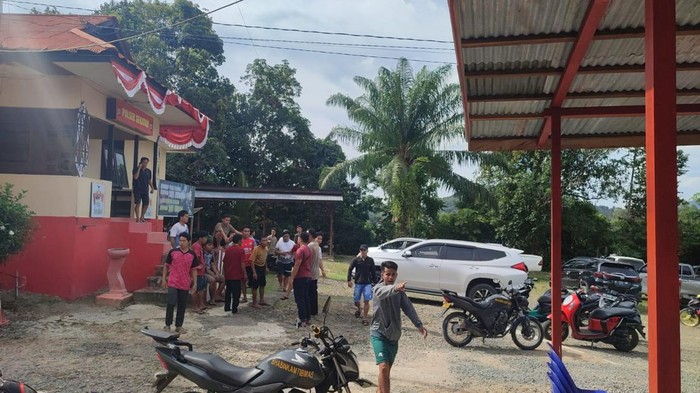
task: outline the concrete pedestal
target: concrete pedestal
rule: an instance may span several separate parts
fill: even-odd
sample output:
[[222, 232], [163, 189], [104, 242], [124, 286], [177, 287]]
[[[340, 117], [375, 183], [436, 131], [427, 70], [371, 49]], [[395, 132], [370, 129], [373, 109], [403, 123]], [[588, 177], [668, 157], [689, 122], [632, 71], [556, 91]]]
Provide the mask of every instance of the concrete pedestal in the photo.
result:
[[122, 307], [133, 302], [133, 295], [127, 291], [121, 274], [121, 270], [130, 251], [129, 249], [121, 248], [112, 248], [107, 250], [110, 260], [107, 275], [110, 291], [97, 297], [95, 302], [99, 305], [105, 305], [115, 307]]

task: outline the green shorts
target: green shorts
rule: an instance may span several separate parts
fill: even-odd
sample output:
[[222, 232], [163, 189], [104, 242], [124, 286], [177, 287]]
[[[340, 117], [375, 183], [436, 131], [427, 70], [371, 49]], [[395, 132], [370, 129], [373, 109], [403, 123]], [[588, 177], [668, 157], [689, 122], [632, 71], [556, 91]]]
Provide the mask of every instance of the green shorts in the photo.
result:
[[375, 355], [376, 364], [386, 363], [390, 365], [393, 365], [395, 359], [398, 351], [398, 341], [394, 341], [388, 340], [382, 337], [374, 336], [370, 336], [371, 345], [372, 345]]

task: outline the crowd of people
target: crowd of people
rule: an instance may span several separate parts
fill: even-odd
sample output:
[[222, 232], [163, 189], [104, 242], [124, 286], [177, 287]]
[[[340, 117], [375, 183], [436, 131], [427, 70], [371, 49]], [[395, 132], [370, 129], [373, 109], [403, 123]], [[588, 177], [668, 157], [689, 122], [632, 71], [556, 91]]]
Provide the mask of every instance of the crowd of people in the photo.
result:
[[[289, 231], [283, 229], [281, 238], [277, 238], [274, 227], [269, 235], [258, 240], [254, 238], [250, 227], [245, 226], [239, 231], [232, 226], [228, 215], [224, 215], [214, 229], [213, 236], [205, 231], [199, 231], [190, 236], [187, 225], [189, 220], [188, 212], [183, 210], [178, 215], [178, 222], [171, 227], [168, 234], [173, 249], [167, 254], [161, 283], [168, 292], [164, 331], [170, 331], [174, 315], [175, 331], [181, 333], [189, 294], [193, 294], [194, 312], [201, 313], [221, 302], [225, 311], [235, 315], [241, 303], [248, 303], [247, 288], [251, 290], [251, 307], [257, 310], [269, 305], [264, 298], [270, 268], [275, 269], [282, 301], [290, 298], [292, 290], [297, 307], [296, 327], [310, 326], [311, 317], [318, 314], [318, 278], [326, 275], [322, 253], [323, 233], [310, 229], [306, 231], [298, 224], [293, 240]], [[422, 335], [427, 337], [427, 332], [405, 292], [406, 282], [396, 283], [398, 267], [393, 261], [382, 262], [381, 277], [377, 277], [375, 262], [367, 255], [368, 247], [363, 244], [357, 257], [352, 260], [347, 272], [347, 286], [354, 289], [355, 318], [362, 318], [363, 325], [370, 326], [370, 341], [378, 368], [378, 393], [390, 393], [390, 372], [398, 350], [398, 342], [401, 335], [401, 313], [405, 313]], [[370, 301], [373, 301], [371, 323], [369, 319]]]
[[[282, 301], [288, 299], [293, 291], [297, 309], [296, 327], [310, 326], [312, 316], [318, 315], [318, 280], [320, 276], [326, 277], [322, 253], [323, 233], [310, 229], [303, 231], [302, 225], [297, 225], [293, 240], [288, 230], [283, 230], [279, 239], [274, 227], [269, 235], [258, 240], [249, 226], [245, 226], [239, 231], [233, 226], [229, 215], [224, 215], [216, 225], [212, 235], [205, 231], [197, 231], [191, 235], [188, 227], [189, 213], [184, 209], [178, 213], [178, 220], [167, 232], [172, 248], [167, 255], [162, 275], [162, 287], [167, 290], [167, 299], [164, 331], [170, 331], [174, 321], [176, 333], [185, 333], [183, 327], [188, 298], [192, 294], [194, 312], [202, 313], [221, 302], [225, 311], [235, 315], [241, 303], [248, 303], [247, 291], [251, 289], [251, 308], [260, 309], [269, 305], [264, 298], [270, 268], [275, 269]], [[401, 335], [401, 312], [405, 313], [424, 338], [427, 332], [405, 292], [406, 282], [396, 283], [398, 268], [396, 263], [388, 261], [381, 264], [381, 277], [377, 277], [374, 260], [367, 255], [368, 247], [363, 243], [356, 258], [352, 260], [347, 273], [347, 286], [354, 289], [355, 318], [362, 318], [362, 324], [370, 327], [370, 340], [378, 367], [378, 393], [390, 393], [390, 372], [398, 350], [398, 342]], [[143, 156], [134, 172], [134, 212], [137, 222], [145, 222], [145, 216], [150, 200], [149, 196], [155, 189], [147, 158]], [[371, 323], [369, 319], [370, 301], [373, 301]]]
[[323, 233], [310, 229], [305, 231], [299, 224], [293, 238], [288, 230], [284, 230], [278, 239], [275, 227], [268, 235], [256, 240], [250, 226], [243, 226], [240, 231], [233, 227], [230, 216], [225, 214], [214, 228], [213, 235], [206, 231], [196, 231], [191, 236], [188, 228], [189, 214], [185, 210], [178, 212], [178, 221], [169, 229], [168, 236], [172, 249], [167, 256], [161, 284], [168, 292], [165, 330], [170, 330], [173, 320], [173, 312], [177, 307], [177, 315], [175, 319], [175, 330], [181, 333], [188, 293], [192, 293], [194, 313], [202, 313], [222, 302], [225, 311], [237, 314], [240, 304], [249, 302], [248, 291], [250, 287], [250, 307], [258, 309], [271, 305], [266, 301], [267, 274], [272, 270], [276, 272], [278, 288], [282, 300], [288, 299], [293, 292], [298, 311], [297, 327], [309, 326], [311, 317], [318, 314], [318, 278], [326, 275], [322, 253]]

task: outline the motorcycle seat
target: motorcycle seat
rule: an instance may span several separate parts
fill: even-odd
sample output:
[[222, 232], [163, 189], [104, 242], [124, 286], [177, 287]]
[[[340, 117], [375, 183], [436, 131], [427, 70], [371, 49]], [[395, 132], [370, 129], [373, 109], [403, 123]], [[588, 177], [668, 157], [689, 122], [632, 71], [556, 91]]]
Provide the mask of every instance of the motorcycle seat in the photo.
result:
[[636, 309], [623, 308], [617, 307], [612, 308], [607, 308], [597, 309], [591, 312], [590, 317], [592, 319], [605, 320], [611, 317], [621, 317], [632, 316], [638, 314]]
[[183, 356], [187, 361], [196, 365], [204, 369], [212, 378], [233, 386], [239, 387], [244, 385], [262, 372], [262, 370], [255, 368], [245, 368], [236, 366], [229, 363], [219, 356], [207, 353], [194, 352], [186, 351], [182, 351]]
[[476, 308], [483, 309], [487, 309], [490, 305], [493, 302], [488, 300], [491, 298], [487, 298], [480, 302], [479, 302], [468, 297], [457, 296], [457, 299], [464, 302], [469, 304]]

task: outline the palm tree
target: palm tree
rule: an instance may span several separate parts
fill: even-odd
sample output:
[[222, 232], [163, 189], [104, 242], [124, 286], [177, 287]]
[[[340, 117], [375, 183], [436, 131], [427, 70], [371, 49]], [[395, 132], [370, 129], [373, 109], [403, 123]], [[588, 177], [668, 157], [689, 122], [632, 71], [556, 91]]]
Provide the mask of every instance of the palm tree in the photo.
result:
[[424, 66], [415, 75], [407, 59], [400, 59], [395, 70], [382, 67], [374, 80], [359, 76], [354, 77], [354, 82], [364, 90], [364, 94], [354, 99], [344, 94], [337, 93], [327, 100], [327, 105], [345, 108], [354, 126], [335, 126], [330, 136], [342, 142], [353, 144], [363, 155], [338, 163], [322, 174], [320, 182], [321, 189], [328, 186], [334, 177], [351, 175], [379, 185], [386, 192], [393, 219], [398, 225], [398, 232], [403, 235], [412, 233], [416, 222], [421, 213], [421, 202], [426, 193], [437, 185], [456, 191], [467, 197], [484, 196], [486, 192], [483, 187], [453, 172], [451, 164], [495, 162], [493, 155], [469, 152], [450, 148], [463, 141], [463, 116], [459, 85], [447, 82], [451, 66], [446, 65], [430, 71]]

